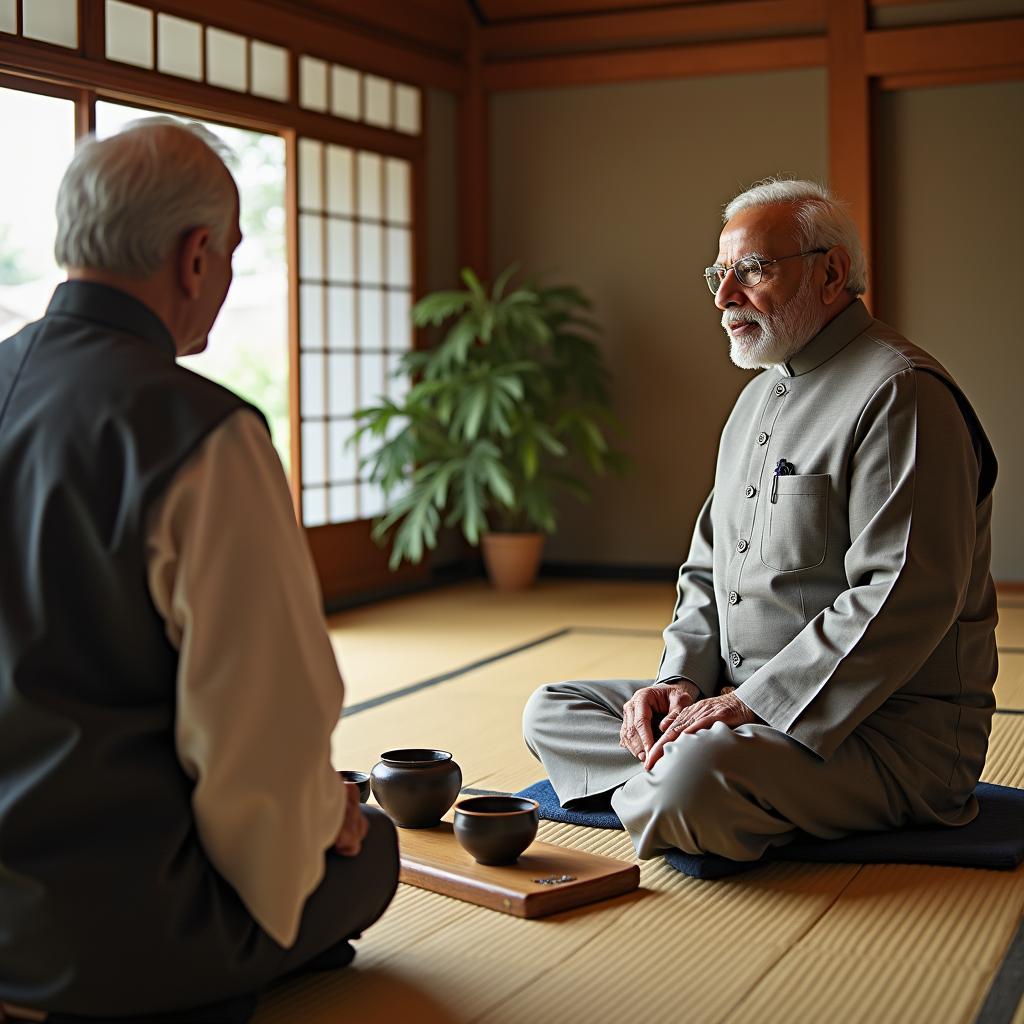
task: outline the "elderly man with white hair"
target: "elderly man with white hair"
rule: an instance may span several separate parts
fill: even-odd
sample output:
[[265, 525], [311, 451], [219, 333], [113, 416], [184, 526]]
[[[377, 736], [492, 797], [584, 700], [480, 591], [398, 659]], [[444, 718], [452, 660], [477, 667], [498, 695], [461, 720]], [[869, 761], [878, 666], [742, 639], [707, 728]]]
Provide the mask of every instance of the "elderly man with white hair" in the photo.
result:
[[252, 1014], [258, 989], [290, 971], [345, 965], [354, 955], [348, 940], [379, 918], [396, 890], [398, 865], [394, 827], [381, 813], [360, 808], [356, 787], [342, 782], [330, 763], [330, 738], [342, 707], [343, 687], [324, 625], [319, 587], [262, 414], [229, 391], [176, 364], [177, 356], [201, 350], [231, 282], [231, 255], [241, 240], [237, 189], [208, 132], [154, 118], [79, 147], [59, 190], [56, 253], [69, 272], [42, 319], [0, 344], [0, 808], [0, 1018], [69, 1021], [244, 1021]]
[[643, 859], [670, 848], [749, 861], [805, 832], [824, 839], [915, 824], [965, 824], [978, 813], [973, 792], [983, 766], [994, 703], [996, 598], [989, 566], [994, 455], [973, 409], [948, 372], [932, 357], [871, 316], [858, 297], [866, 288], [866, 263], [856, 231], [844, 208], [824, 189], [806, 181], [767, 181], [738, 196], [726, 207], [717, 260], [704, 271], [737, 365], [762, 370], [742, 391], [722, 433], [713, 490], [699, 514], [688, 557], [679, 572], [677, 601], [656, 679], [568, 682], [540, 687], [525, 709], [524, 734], [564, 806], [612, 805]]

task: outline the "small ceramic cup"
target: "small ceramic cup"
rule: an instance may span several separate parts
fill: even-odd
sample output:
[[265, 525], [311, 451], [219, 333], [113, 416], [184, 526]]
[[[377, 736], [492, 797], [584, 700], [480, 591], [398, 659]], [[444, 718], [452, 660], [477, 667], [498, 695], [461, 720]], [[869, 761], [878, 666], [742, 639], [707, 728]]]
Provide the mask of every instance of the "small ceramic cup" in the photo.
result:
[[357, 785], [359, 790], [360, 803], [364, 803], [368, 800], [370, 793], [370, 775], [365, 772], [350, 770], [342, 770], [337, 773], [343, 781]]
[[461, 800], [455, 805], [454, 832], [459, 843], [478, 863], [486, 865], [505, 865], [514, 863], [534, 840], [538, 827], [538, 803], [531, 799], [509, 796], [477, 796]]

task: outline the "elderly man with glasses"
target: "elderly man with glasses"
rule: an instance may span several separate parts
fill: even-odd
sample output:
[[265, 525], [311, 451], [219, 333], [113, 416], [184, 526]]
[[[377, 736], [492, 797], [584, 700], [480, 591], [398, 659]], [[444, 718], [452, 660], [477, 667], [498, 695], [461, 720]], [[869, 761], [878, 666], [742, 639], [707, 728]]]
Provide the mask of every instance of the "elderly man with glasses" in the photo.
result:
[[742, 392], [722, 433], [713, 491], [699, 514], [688, 557], [678, 576], [678, 598], [655, 680], [573, 681], [540, 687], [523, 716], [526, 742], [545, 767], [564, 807], [612, 804], [643, 859], [669, 848], [751, 861], [802, 831], [821, 838], [921, 824], [964, 825], [978, 813], [974, 790], [984, 763], [994, 702], [996, 597], [990, 573], [990, 526], [996, 461], [975, 412], [950, 374], [932, 357], [871, 316], [858, 297], [866, 289], [866, 262], [854, 224], [829, 192], [808, 181], [768, 181], [742, 193], [726, 207], [718, 257], [705, 271], [736, 365], [761, 371]]

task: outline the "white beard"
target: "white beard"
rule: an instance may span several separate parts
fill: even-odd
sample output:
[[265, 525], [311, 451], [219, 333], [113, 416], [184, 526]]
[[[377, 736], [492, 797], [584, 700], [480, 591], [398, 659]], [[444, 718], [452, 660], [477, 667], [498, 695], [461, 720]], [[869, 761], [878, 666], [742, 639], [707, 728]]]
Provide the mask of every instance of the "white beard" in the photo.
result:
[[[730, 309], [723, 312], [721, 322], [730, 341], [730, 357], [737, 366], [746, 369], [758, 369], [786, 362], [820, 331], [826, 320], [826, 312], [811, 301], [812, 283], [812, 267], [807, 267], [798, 290], [786, 303], [769, 315], [755, 311]], [[735, 338], [729, 329], [729, 324], [755, 323], [759, 330], [751, 337]]]

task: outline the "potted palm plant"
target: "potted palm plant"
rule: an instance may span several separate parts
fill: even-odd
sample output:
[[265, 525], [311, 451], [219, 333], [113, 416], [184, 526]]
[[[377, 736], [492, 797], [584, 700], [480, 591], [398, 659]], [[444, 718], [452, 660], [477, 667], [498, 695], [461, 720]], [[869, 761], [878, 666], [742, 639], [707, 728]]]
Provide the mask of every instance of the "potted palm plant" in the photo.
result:
[[[399, 371], [415, 381], [402, 401], [386, 400], [356, 413], [357, 436], [377, 446], [362, 460], [387, 495], [387, 511], [373, 529], [379, 543], [393, 535], [391, 567], [405, 560], [418, 563], [437, 543], [441, 525], [457, 526], [471, 545], [483, 544], [485, 562], [495, 586], [510, 589], [528, 585], [536, 574], [544, 534], [557, 529], [557, 493], [563, 489], [585, 500], [591, 493], [579, 469], [598, 474], [624, 468], [625, 456], [611, 445], [606, 435], [612, 421], [608, 393], [608, 372], [594, 337], [598, 329], [588, 315], [591, 303], [574, 287], [509, 286], [517, 268], [513, 266], [500, 275], [489, 292], [469, 268], [462, 271], [465, 290], [435, 292], [417, 303], [412, 314], [415, 325], [447, 328], [436, 347], [404, 355]], [[526, 565], [500, 576], [502, 556], [522, 547]]]

